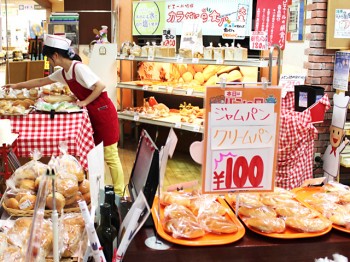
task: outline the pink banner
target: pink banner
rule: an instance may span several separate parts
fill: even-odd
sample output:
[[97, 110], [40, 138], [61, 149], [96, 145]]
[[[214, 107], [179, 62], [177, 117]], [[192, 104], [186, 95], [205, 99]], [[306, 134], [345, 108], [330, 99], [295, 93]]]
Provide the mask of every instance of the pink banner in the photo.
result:
[[285, 42], [287, 33], [286, 28], [288, 2], [288, 0], [276, 0], [274, 1], [258, 0], [257, 3], [255, 25], [255, 31], [266, 31], [268, 34], [268, 45], [269, 47], [274, 44], [276, 44], [280, 46], [282, 50], [285, 48]]

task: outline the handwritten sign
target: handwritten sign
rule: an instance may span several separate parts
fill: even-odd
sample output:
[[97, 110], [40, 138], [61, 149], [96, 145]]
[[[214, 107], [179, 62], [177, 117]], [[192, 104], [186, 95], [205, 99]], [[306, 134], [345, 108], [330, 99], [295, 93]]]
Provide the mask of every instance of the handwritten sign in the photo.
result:
[[262, 88], [254, 88], [244, 89], [241, 87], [228, 87], [223, 89], [216, 87], [208, 87], [206, 93], [206, 119], [204, 137], [204, 153], [203, 171], [202, 191], [206, 193], [223, 193], [242, 190], [247, 191], [269, 191], [273, 189], [277, 160], [277, 154], [281, 89], [277, 87], [264, 89]]
[[162, 45], [165, 46], [175, 47], [176, 49], [176, 33], [174, 28], [163, 29], [162, 40]]
[[281, 88], [282, 86], [282, 97], [286, 97], [284, 96], [288, 93], [286, 92], [294, 92], [294, 89], [295, 85], [302, 85], [305, 83], [306, 75], [300, 74], [283, 74], [280, 76], [279, 85]]
[[250, 39], [250, 49], [255, 50], [267, 50], [268, 48], [267, 36], [267, 32], [265, 31], [252, 31]]

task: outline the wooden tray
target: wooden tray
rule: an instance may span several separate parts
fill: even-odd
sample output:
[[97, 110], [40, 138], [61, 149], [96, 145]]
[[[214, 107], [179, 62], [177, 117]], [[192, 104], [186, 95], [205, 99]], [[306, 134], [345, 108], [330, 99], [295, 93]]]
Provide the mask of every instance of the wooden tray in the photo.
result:
[[218, 197], [218, 202], [220, 202], [223, 206], [227, 207], [227, 212], [226, 216], [227, 216], [235, 223], [239, 230], [235, 233], [229, 234], [219, 234], [207, 233], [202, 237], [194, 239], [189, 239], [175, 238], [173, 237], [163, 230], [162, 223], [160, 222], [164, 220], [164, 207], [160, 204], [160, 218], [158, 218], [158, 198], [156, 197], [153, 204], [152, 209], [152, 215], [155, 225], [157, 231], [160, 236], [164, 239], [170, 242], [181, 245], [190, 246], [202, 246], [221, 245], [231, 243], [237, 241], [243, 237], [245, 233], [245, 229], [244, 227], [232, 211], [224, 200]]

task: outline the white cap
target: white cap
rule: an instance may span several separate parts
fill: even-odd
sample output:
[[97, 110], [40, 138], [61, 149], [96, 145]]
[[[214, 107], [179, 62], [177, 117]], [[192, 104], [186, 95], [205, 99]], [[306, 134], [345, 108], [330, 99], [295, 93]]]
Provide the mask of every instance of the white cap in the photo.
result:
[[59, 49], [68, 50], [71, 44], [71, 40], [68, 39], [64, 37], [56, 35], [55, 35], [48, 34], [44, 35], [44, 45]]
[[333, 104], [334, 102], [333, 110], [332, 121], [331, 125], [340, 128], [344, 128], [344, 126], [346, 121], [348, 102], [349, 104], [349, 96], [345, 96], [345, 94], [343, 91], [342, 93], [336, 94], [333, 95]]

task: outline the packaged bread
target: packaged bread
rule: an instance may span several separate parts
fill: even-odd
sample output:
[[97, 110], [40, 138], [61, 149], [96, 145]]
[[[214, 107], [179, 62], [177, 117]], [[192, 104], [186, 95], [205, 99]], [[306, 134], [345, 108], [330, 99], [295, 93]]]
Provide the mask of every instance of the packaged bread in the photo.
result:
[[217, 214], [211, 213], [210, 215], [204, 214], [206, 215], [200, 215], [198, 219], [199, 222], [201, 227], [207, 232], [208, 232], [216, 234], [230, 234], [235, 233], [239, 230], [238, 229], [237, 225], [230, 219], [225, 216], [222, 216]]
[[10, 262], [8, 261], [24, 262], [25, 260], [25, 254], [21, 248], [17, 246], [9, 246], [2, 251], [4, 252], [0, 252], [0, 262]]
[[195, 222], [197, 222], [196, 216], [194, 215], [190, 209], [184, 206], [177, 204], [173, 204], [166, 206], [164, 210], [164, 215], [166, 219], [174, 219], [183, 217]]
[[133, 41], [133, 45], [130, 50], [130, 55], [135, 55], [133, 56], [137, 57], [141, 56], [141, 47], [134, 42]]
[[35, 205], [36, 197], [35, 195], [25, 195], [19, 200], [18, 205], [19, 209], [22, 210], [26, 211], [29, 210], [33, 210]]
[[76, 158], [68, 153], [68, 146], [67, 142], [61, 142], [59, 146], [59, 151], [60, 149], [61, 155], [55, 159], [57, 160], [52, 162], [54, 162], [59, 177], [61, 173], [68, 173], [66, 174], [72, 175], [76, 177], [78, 182], [80, 182], [84, 180], [85, 176], [84, 171], [82, 167]]
[[[59, 212], [65, 207], [66, 201], [65, 197], [60, 193], [59, 192], [55, 192], [55, 196], [56, 208]], [[52, 210], [53, 208], [53, 203], [54, 199], [53, 197], [53, 193], [49, 193], [46, 199], [46, 206], [47, 208]]]
[[213, 59], [216, 60], [223, 60], [224, 58], [224, 49], [221, 45], [220, 43], [219, 46], [220, 47], [213, 48]]
[[238, 210], [238, 214], [242, 216], [247, 217], [271, 218], [271, 217], [273, 218], [277, 216], [277, 215], [274, 209], [266, 206], [259, 207], [241, 206]]
[[61, 174], [56, 180], [56, 190], [66, 198], [72, 197], [75, 196], [75, 195], [79, 189], [77, 178], [71, 175], [66, 174], [64, 175]]
[[142, 57], [146, 57], [148, 56], [148, 52], [150, 45], [150, 43], [148, 42], [146, 42], [146, 45], [142, 46], [141, 49], [141, 55]]
[[8, 242], [7, 235], [5, 233], [1, 232], [0, 233], [0, 254], [3, 254], [4, 250], [8, 247], [8, 243], [6, 242]]
[[247, 48], [244, 48], [240, 46], [236, 47], [238, 48], [234, 48], [234, 60], [247, 60], [248, 58], [248, 52]]
[[162, 192], [160, 199], [160, 203], [165, 206], [173, 204], [176, 204], [181, 205], [186, 207], [190, 207], [191, 203], [191, 199], [193, 199], [193, 197], [192, 195], [188, 193], [170, 192]]
[[211, 41], [210, 44], [208, 47], [204, 47], [203, 53], [204, 59], [213, 59], [213, 44]]
[[233, 60], [234, 58], [234, 46], [229, 46], [226, 42], [224, 50], [224, 59], [227, 60]]
[[[17, 169], [15, 171], [13, 175], [7, 183], [10, 188], [15, 187], [19, 188], [21, 186], [26, 188], [27, 186], [30, 190], [35, 189], [35, 185], [27, 181], [30, 180], [34, 182], [37, 177], [47, 173], [46, 172], [48, 168], [49, 167], [38, 160], [41, 158], [41, 154], [38, 150], [34, 150], [32, 153], [33, 160], [30, 161], [25, 164]], [[23, 180], [27, 182], [21, 183], [21, 182]]]
[[22, 217], [17, 219], [16, 219], [13, 225], [6, 233], [8, 238], [8, 242], [14, 246], [23, 247], [25, 243], [26, 238], [31, 225], [32, 219], [31, 217]]
[[245, 220], [246, 224], [251, 227], [255, 229], [264, 233], [283, 233], [285, 230], [285, 226], [286, 228], [285, 222], [282, 218], [270, 217], [263, 217], [265, 218], [259, 217], [252, 217]]
[[165, 222], [163, 227], [164, 229], [167, 233], [171, 233], [174, 238], [178, 238], [193, 239], [201, 237], [205, 235], [205, 232], [198, 223], [191, 220], [185, 217], [180, 217], [182, 218], [176, 218], [168, 220]]
[[321, 232], [325, 230], [331, 226], [331, 222], [328, 220], [321, 218], [312, 218], [298, 217], [294, 216], [296, 217], [287, 217], [285, 221], [286, 226], [287, 226], [297, 231], [302, 232], [312, 233]]
[[85, 227], [84, 221], [81, 214], [79, 213], [68, 213], [70, 214], [65, 214], [63, 218], [62, 219], [62, 226], [61, 235], [60, 235], [63, 242], [63, 244], [61, 250], [62, 257], [70, 257], [77, 251], [79, 247], [79, 243], [82, 238], [82, 237]]
[[79, 183], [79, 191], [83, 194], [90, 192], [90, 184], [89, 180], [85, 179], [83, 181]]

